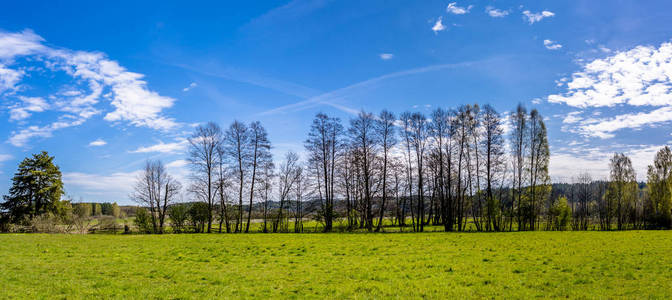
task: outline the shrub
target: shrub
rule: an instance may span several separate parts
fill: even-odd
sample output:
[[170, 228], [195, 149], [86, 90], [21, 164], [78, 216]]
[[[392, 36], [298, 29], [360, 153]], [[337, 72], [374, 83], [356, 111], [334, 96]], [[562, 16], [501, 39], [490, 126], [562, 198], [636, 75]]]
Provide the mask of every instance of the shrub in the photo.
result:
[[42, 233], [64, 233], [64, 230], [63, 226], [58, 226], [62, 223], [62, 219], [56, 216], [51, 213], [46, 213], [34, 217], [30, 222], [30, 227], [33, 232]]
[[192, 204], [189, 210], [189, 216], [191, 220], [196, 232], [205, 232], [205, 224], [207, 223], [209, 215], [209, 209], [207, 204], [202, 202], [197, 202]]
[[172, 228], [174, 232], [178, 233], [183, 232], [184, 228], [189, 217], [189, 204], [175, 204], [168, 209], [168, 214], [171, 220]]
[[140, 207], [136, 210], [136, 214], [134, 222], [140, 233], [152, 233], [153, 231], [152, 223], [150, 214], [149, 213], [145, 208]]
[[566, 197], [562, 196], [555, 202], [550, 211], [553, 218], [553, 224], [556, 230], [566, 230], [569, 223], [570, 223], [571, 219], [572, 212], [570, 207], [568, 206]]

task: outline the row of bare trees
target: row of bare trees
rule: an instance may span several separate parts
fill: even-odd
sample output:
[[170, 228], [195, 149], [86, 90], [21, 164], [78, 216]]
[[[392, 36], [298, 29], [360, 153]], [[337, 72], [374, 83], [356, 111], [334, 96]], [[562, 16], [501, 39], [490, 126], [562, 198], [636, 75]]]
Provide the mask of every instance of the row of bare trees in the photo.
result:
[[[473, 104], [447, 110], [438, 107], [428, 115], [417, 112], [405, 112], [397, 116], [386, 109], [377, 114], [361, 111], [344, 126], [340, 119], [320, 112], [315, 116], [304, 144], [304, 160], [295, 152], [288, 152], [276, 165], [271, 155], [271, 144], [265, 129], [259, 122], [245, 123], [235, 121], [224, 131], [215, 122], [199, 126], [189, 140], [189, 161], [192, 171], [188, 190], [195, 200], [207, 205], [207, 224], [203, 221], [204, 230], [209, 232], [219, 224], [219, 232], [248, 232], [252, 229], [264, 232], [303, 232], [305, 219], [316, 220], [327, 233], [335, 229], [377, 231], [392, 227], [420, 232], [429, 226], [447, 231], [472, 231], [555, 230], [571, 225], [574, 230], [601, 229], [643, 228], [648, 226], [669, 227], [671, 222], [672, 155], [668, 148], [661, 150], [649, 172], [649, 183], [644, 191], [639, 188], [629, 158], [622, 154], [615, 155], [611, 162], [611, 174], [609, 182], [595, 182], [586, 174], [580, 175], [572, 188], [553, 192], [548, 171], [550, 155], [545, 121], [536, 109], [528, 112], [521, 104], [511, 113], [501, 115], [492, 106]], [[155, 232], [163, 232], [167, 207], [180, 191], [180, 184], [166, 173], [161, 162], [149, 161], [132, 197], [150, 210]], [[306, 210], [306, 204], [317, 204], [317, 209]]]
[[[326, 231], [330, 231], [338, 214], [334, 211], [334, 199], [338, 197], [346, 203], [342, 214], [348, 229], [364, 228], [369, 231], [380, 231], [384, 225], [408, 226], [414, 231], [423, 231], [426, 225], [442, 226], [447, 231], [477, 230], [482, 231], [514, 230], [535, 230], [543, 220], [539, 217], [549, 208], [550, 180], [548, 173], [549, 151], [545, 125], [540, 114], [535, 109], [529, 113], [521, 106], [509, 115], [510, 125], [489, 104], [482, 107], [476, 104], [460, 106], [453, 110], [435, 109], [429, 117], [421, 113], [404, 112], [398, 118], [388, 110], [376, 115], [363, 111], [350, 120], [348, 128], [344, 128], [339, 119], [319, 113], [314, 120], [306, 142], [308, 178], [314, 192], [313, 196], [320, 200], [321, 212]], [[508, 124], [511, 129], [511, 158], [506, 155], [504, 130]]]

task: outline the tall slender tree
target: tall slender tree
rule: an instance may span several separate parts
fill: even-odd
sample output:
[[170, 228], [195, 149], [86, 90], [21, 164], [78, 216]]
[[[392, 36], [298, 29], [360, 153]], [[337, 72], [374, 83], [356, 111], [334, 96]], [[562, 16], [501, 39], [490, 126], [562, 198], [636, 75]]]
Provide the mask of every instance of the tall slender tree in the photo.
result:
[[672, 228], [672, 151], [667, 145], [656, 153], [653, 164], [648, 166], [647, 186], [649, 192], [649, 196], [647, 208], [649, 225], [659, 228]]
[[321, 212], [325, 222], [324, 231], [329, 232], [333, 229], [334, 206], [334, 200], [335, 194], [334, 190], [336, 165], [342, 151], [342, 140], [343, 128], [338, 118], [330, 117], [323, 113], [318, 113], [313, 121], [310, 129], [308, 138], [305, 143], [305, 147], [309, 155], [309, 163], [313, 165], [317, 179], [317, 190], [322, 202]]
[[251, 174], [250, 187], [250, 194], [249, 198], [247, 222], [245, 229], [245, 233], [249, 232], [251, 217], [254, 195], [254, 188], [256, 181], [257, 169], [260, 162], [273, 160], [272, 159], [270, 151], [271, 145], [266, 131], [259, 121], [255, 121], [250, 124], [249, 129], [249, 146], [251, 154], [250, 161]]
[[413, 148], [416, 161], [418, 180], [417, 190], [418, 196], [417, 211], [416, 216], [417, 230], [421, 232], [424, 231], [425, 214], [424, 191], [424, 171], [423, 167], [425, 156], [426, 146], [428, 133], [426, 116], [420, 113], [412, 113], [410, 120], [410, 129], [411, 143]]
[[[515, 201], [515, 208], [517, 215], [518, 230], [523, 230], [523, 191], [522, 193], [525, 167], [525, 158], [527, 154], [527, 122], [527, 112], [525, 108], [522, 104], [519, 104], [514, 112], [510, 116], [512, 132], [511, 133], [511, 150], [513, 169], [513, 186], [512, 190]], [[512, 226], [513, 222], [509, 222], [510, 226]]]
[[248, 127], [243, 123], [238, 121], [234, 121], [225, 133], [223, 143], [223, 150], [226, 154], [229, 160], [229, 164], [233, 171], [236, 175], [238, 191], [237, 193], [238, 199], [238, 203], [235, 228], [234, 232], [243, 232], [243, 205], [244, 189], [250, 165], [250, 158], [252, 155], [249, 145], [250, 135]]
[[[535, 108], [530, 112], [528, 125], [529, 151], [528, 167], [529, 175], [529, 184], [528, 188], [529, 194], [528, 222], [531, 230], [535, 229], [542, 201], [550, 192], [550, 178], [548, 174], [548, 166], [550, 159], [550, 155], [547, 137], [547, 132], [543, 118]], [[548, 204], [548, 209], [552, 206]]]
[[[409, 112], [405, 112], [400, 115], [400, 120], [402, 124], [402, 134], [405, 148], [406, 182], [406, 189], [408, 193], [408, 198], [410, 206], [411, 218], [413, 231], [417, 231], [413, 201], [413, 168], [411, 146], [412, 148], [412, 114]], [[405, 218], [399, 223], [402, 228], [405, 221]], [[404, 214], [405, 210], [401, 212]]]
[[452, 200], [450, 190], [450, 174], [445, 171], [446, 161], [450, 159], [450, 154], [444, 151], [450, 148], [448, 144], [451, 138], [451, 122], [450, 113], [438, 107], [432, 114], [432, 120], [430, 127], [437, 155], [437, 162], [438, 172], [436, 182], [440, 207], [440, 211], [445, 231], [452, 231], [453, 224], [452, 207]]
[[361, 175], [361, 183], [363, 187], [363, 197], [365, 225], [368, 231], [373, 231], [373, 214], [372, 210], [375, 161], [377, 158], [377, 153], [379, 149], [380, 138], [377, 134], [376, 129], [376, 121], [373, 114], [361, 111], [358, 116], [350, 121], [350, 125], [348, 132], [350, 140], [351, 148], [357, 156], [357, 166]]
[[289, 198], [292, 192], [295, 191], [295, 186], [300, 179], [301, 171], [298, 154], [290, 151], [286, 153], [284, 162], [280, 166], [278, 175], [279, 209], [273, 227], [273, 232], [277, 232], [287, 217], [285, 213], [286, 205], [288, 205]]
[[[606, 196], [611, 207], [608, 211], [613, 211], [617, 222], [617, 229], [621, 230], [625, 229], [627, 225], [629, 212], [632, 208], [634, 202], [637, 195], [637, 190], [636, 175], [629, 157], [622, 153], [615, 153], [610, 162], [610, 181]], [[612, 224], [609, 217], [606, 224], [609, 226]]]
[[381, 176], [382, 180], [382, 195], [378, 222], [376, 231], [380, 231], [382, 226], [386, 205], [388, 201], [388, 167], [390, 164], [390, 152], [397, 143], [396, 132], [396, 124], [395, 126], [396, 119], [393, 113], [383, 109], [376, 120], [376, 134], [378, 137], [382, 150], [382, 172]]
[[485, 163], [485, 177], [486, 217], [487, 221], [486, 230], [492, 230], [497, 231], [501, 230], [501, 217], [500, 201], [495, 194], [495, 187], [497, 187], [497, 183], [503, 181], [503, 172], [505, 171], [503, 126], [501, 117], [491, 105], [484, 105], [482, 111], [483, 138], [482, 139]]
[[194, 182], [190, 190], [198, 195], [206, 202], [208, 209], [207, 232], [210, 233], [212, 224], [215, 195], [217, 189], [216, 174], [218, 163], [218, 150], [222, 142], [222, 134], [221, 129], [217, 124], [210, 122], [203, 126], [198, 126], [188, 141], [190, 145], [189, 150], [189, 161], [193, 171], [192, 175]]

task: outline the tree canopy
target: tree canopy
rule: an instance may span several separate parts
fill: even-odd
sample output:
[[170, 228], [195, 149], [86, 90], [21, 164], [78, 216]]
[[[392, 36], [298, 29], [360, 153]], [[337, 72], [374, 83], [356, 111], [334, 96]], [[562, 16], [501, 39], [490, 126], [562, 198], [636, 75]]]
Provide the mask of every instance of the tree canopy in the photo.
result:
[[60, 201], [63, 194], [63, 187], [62, 176], [59, 167], [54, 164], [54, 157], [49, 155], [45, 150], [40, 153], [35, 154], [31, 157], [26, 158], [20, 163], [17, 171], [12, 179], [12, 185], [9, 191], [9, 195], [4, 196], [4, 201], [0, 206], [5, 221], [16, 223], [32, 219], [36, 216], [49, 212], [56, 214], [63, 214], [65, 209], [65, 201]]

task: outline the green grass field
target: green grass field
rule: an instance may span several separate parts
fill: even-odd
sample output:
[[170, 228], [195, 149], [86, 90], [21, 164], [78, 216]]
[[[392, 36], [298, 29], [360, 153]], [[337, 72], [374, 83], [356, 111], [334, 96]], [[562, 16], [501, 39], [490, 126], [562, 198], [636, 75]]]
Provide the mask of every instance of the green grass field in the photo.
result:
[[626, 232], [532, 232], [510, 233], [332, 234], [162, 235], [72, 235], [0, 234], [0, 298], [88, 298], [93, 297], [116, 298], [266, 298], [271, 297], [294, 298], [424, 298], [468, 297], [525, 298], [533, 297], [644, 298], [668, 298], [672, 296], [672, 231], [630, 231]]

